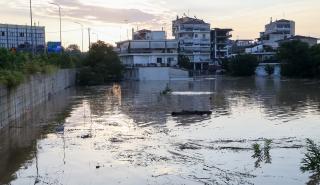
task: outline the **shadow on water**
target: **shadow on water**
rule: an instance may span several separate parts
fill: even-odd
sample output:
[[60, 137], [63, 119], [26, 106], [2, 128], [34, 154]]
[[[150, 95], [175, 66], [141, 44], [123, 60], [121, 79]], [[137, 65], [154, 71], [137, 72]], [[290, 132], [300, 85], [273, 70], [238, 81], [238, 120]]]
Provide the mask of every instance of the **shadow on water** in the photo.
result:
[[[0, 184], [8, 184], [12, 181], [17, 178], [15, 172], [22, 168], [27, 169], [32, 160], [37, 157], [37, 144], [38, 140], [45, 138], [48, 134], [58, 132], [56, 129], [63, 126], [65, 122], [65, 118], [69, 117], [71, 111], [70, 104], [70, 97], [75, 93], [74, 89], [69, 89], [64, 92], [59, 94], [54, 97], [54, 101], [49, 101], [33, 109], [33, 112], [28, 113], [15, 122], [0, 130], [0, 179]], [[35, 181], [37, 181], [37, 177], [35, 177]]]

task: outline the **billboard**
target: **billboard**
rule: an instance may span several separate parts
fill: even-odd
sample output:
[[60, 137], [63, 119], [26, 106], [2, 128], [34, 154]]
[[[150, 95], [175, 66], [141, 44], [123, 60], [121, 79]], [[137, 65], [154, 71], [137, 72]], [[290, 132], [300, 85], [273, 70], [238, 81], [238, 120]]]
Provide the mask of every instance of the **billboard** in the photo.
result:
[[49, 42], [47, 43], [48, 53], [61, 53], [63, 49], [61, 45], [61, 42]]

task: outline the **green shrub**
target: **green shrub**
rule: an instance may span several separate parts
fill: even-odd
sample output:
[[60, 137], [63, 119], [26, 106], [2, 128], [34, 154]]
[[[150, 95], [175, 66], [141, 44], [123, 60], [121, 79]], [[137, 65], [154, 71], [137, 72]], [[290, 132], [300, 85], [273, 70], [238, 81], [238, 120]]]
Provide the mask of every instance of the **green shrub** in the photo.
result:
[[46, 65], [42, 67], [42, 71], [40, 71], [44, 74], [52, 74], [58, 70], [58, 67], [54, 65]]
[[8, 89], [11, 89], [16, 87], [21, 84], [24, 80], [24, 76], [22, 72], [17, 71], [1, 70], [0, 73], [0, 83], [1, 83], [7, 86]]
[[187, 56], [183, 55], [179, 55], [178, 58], [178, 64], [180, 68], [183, 68], [189, 70], [193, 69], [193, 65], [192, 64], [190, 61], [190, 60]]
[[246, 54], [241, 54], [231, 58], [231, 59], [228, 63], [228, 65], [229, 73], [234, 76], [251, 76], [255, 74], [256, 67], [258, 66], [258, 62], [256, 57], [254, 55]]
[[310, 47], [307, 43], [299, 41], [292, 41], [288, 42], [282, 44], [279, 49], [278, 53], [278, 57], [281, 63], [281, 74], [284, 76], [290, 77], [305, 78], [309, 78], [320, 77], [320, 44]]
[[124, 69], [124, 67], [121, 62], [117, 54], [114, 50], [112, 46], [101, 41], [97, 41], [99, 42], [92, 44], [92, 45], [84, 61], [83, 66], [78, 75], [78, 81], [80, 85], [96, 85], [103, 84], [108, 82], [117, 80], [121, 80]]
[[320, 146], [318, 146], [315, 142], [310, 139], [308, 139], [306, 140], [307, 144], [307, 153], [305, 154], [305, 158], [303, 159], [301, 163], [302, 163], [301, 170], [304, 172], [308, 171], [316, 173], [320, 173]]
[[275, 68], [274, 66], [268, 64], [266, 65], [265, 65], [264, 69], [269, 76], [272, 76], [270, 75], [274, 74]]

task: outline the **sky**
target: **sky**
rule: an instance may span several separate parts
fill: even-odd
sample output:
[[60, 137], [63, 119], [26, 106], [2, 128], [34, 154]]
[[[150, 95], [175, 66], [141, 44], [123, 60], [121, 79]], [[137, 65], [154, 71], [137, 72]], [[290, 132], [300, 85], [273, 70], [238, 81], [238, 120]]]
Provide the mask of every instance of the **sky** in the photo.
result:
[[[81, 46], [81, 26], [75, 23], [76, 21], [84, 25], [84, 50], [88, 49], [88, 28], [91, 28], [91, 41], [93, 42], [99, 39], [112, 44], [120, 40], [125, 40], [131, 37], [131, 28], [138, 29], [166, 30], [169, 38], [172, 37], [171, 28], [171, 21], [179, 15], [180, 17], [185, 14], [191, 17], [196, 17], [210, 23], [212, 28], [231, 28], [234, 30], [232, 34], [234, 39], [254, 39], [258, 37], [260, 32], [264, 30], [264, 25], [269, 22], [271, 17], [275, 20], [283, 18], [296, 21], [296, 34], [316, 37], [320, 38], [320, 23], [319, 25], [320, 13], [319, 9], [320, 5], [320, 0], [209, 0], [102, 0], [32, 0], [33, 18], [35, 23], [46, 27], [46, 41], [59, 41], [59, 25], [58, 8], [50, 3], [58, 3], [62, 8], [62, 35], [63, 45], [76, 44]], [[30, 24], [29, 7], [29, 0], [0, 0], [0, 23], [17, 24]]]

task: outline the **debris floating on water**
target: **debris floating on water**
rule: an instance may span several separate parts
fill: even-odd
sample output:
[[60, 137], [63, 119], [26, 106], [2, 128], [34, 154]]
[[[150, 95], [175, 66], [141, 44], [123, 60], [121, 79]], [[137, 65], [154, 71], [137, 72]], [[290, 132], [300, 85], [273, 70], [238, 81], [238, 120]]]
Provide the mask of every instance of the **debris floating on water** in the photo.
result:
[[212, 111], [186, 111], [184, 110], [180, 112], [172, 112], [171, 115], [173, 116], [177, 116], [192, 115], [211, 115], [212, 113]]
[[81, 138], [83, 139], [92, 138], [92, 135], [90, 134], [84, 134], [86, 135], [82, 135]]

